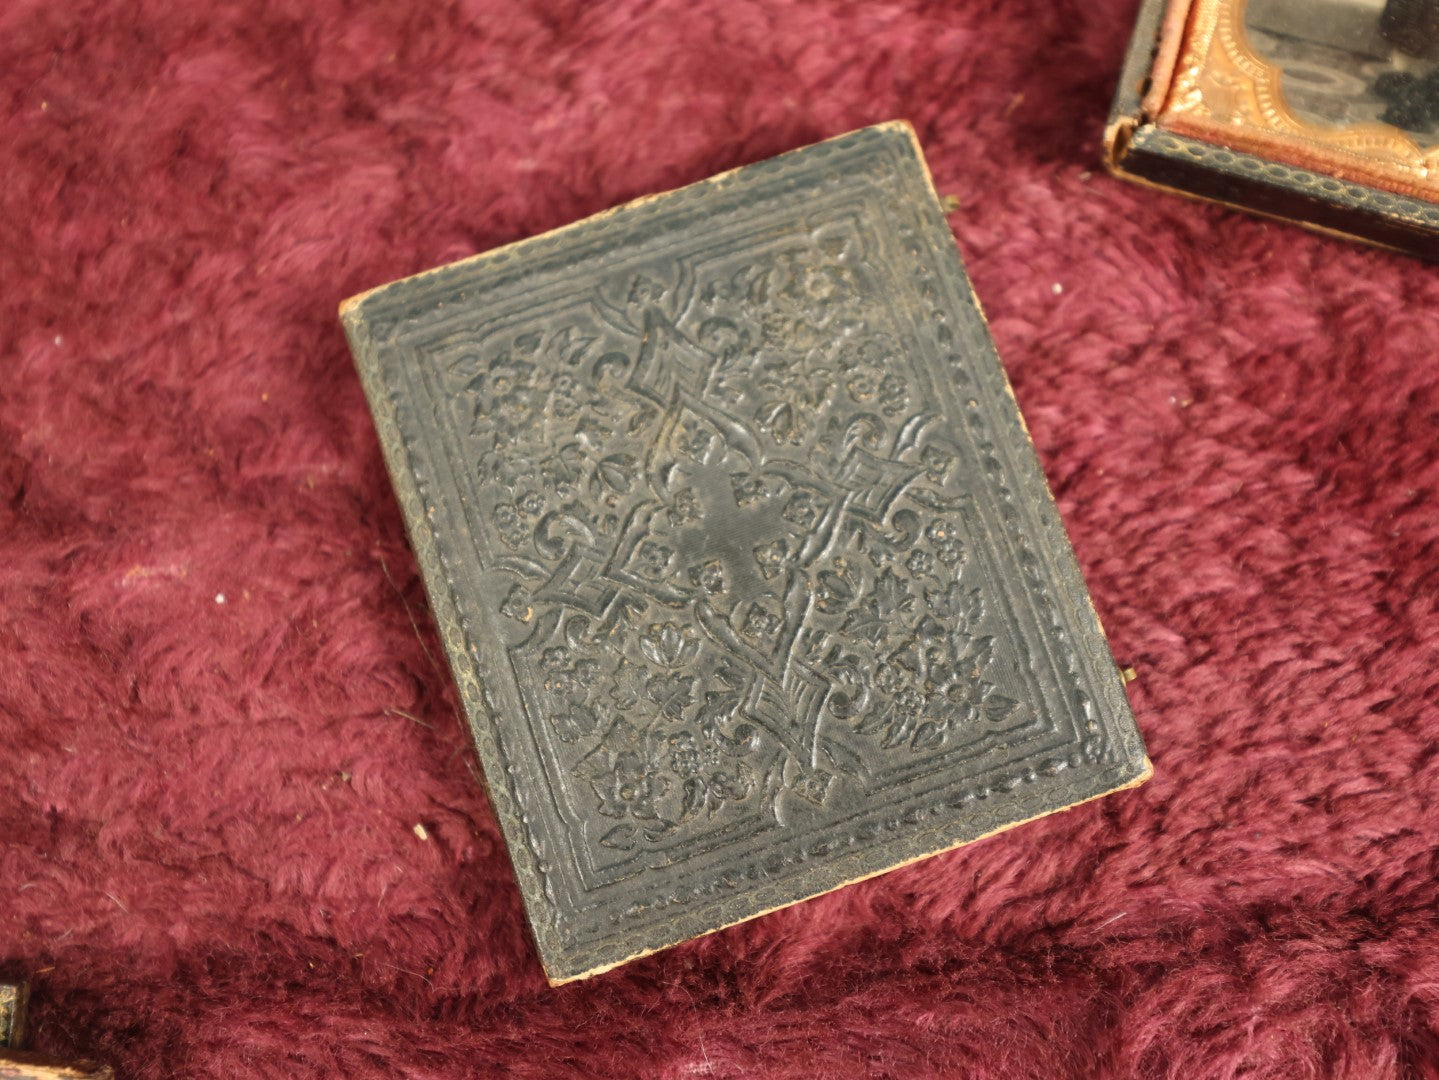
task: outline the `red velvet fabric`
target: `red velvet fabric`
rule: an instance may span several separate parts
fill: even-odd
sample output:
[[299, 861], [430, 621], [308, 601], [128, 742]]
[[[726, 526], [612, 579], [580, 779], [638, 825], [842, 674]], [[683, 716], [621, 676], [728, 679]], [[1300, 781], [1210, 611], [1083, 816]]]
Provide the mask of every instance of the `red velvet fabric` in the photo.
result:
[[[7, 0], [0, 21], [0, 962], [34, 980], [34, 1047], [110, 1060], [124, 1077], [903, 1077], [1390, 1078], [1439, 1076], [1438, 816], [1439, 277], [1421, 263], [1115, 182], [1098, 169], [1099, 136], [1133, 13], [1133, 0], [781, 3], [776, 0], [376, 3]], [[336, 303], [365, 288], [842, 131], [896, 116], [914, 120], [940, 188], [961, 200], [952, 222], [1121, 665], [1157, 770], [1150, 784], [558, 990], [544, 984], [339, 325]]]

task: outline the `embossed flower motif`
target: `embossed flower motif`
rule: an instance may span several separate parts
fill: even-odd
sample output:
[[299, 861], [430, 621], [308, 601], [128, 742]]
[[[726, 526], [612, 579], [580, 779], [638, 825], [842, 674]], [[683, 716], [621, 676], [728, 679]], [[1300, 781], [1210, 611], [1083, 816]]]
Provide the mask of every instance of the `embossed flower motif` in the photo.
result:
[[782, 624], [780, 618], [758, 606], [754, 606], [749, 611], [744, 624], [744, 632], [752, 637], [761, 639], [770, 637], [777, 634]]
[[717, 767], [720, 763], [720, 754], [711, 740], [697, 740], [693, 732], [681, 731], [670, 737], [670, 769], [683, 780], [698, 776], [702, 771]]
[[661, 667], [678, 668], [690, 663], [698, 653], [699, 645], [692, 630], [681, 627], [672, 622], [661, 624], [652, 624], [639, 639], [640, 650], [649, 661]]
[[882, 410], [887, 414], [892, 415], [900, 412], [905, 408], [907, 400], [907, 386], [904, 380], [900, 377], [891, 373], [886, 375], [881, 379], [878, 390], [878, 396]]
[[921, 463], [925, 468], [927, 478], [932, 482], [938, 484], [942, 483], [953, 465], [955, 459], [954, 455], [935, 446], [927, 446], [921, 454]]
[[582, 406], [580, 384], [575, 377], [567, 373], [562, 373], [555, 377], [552, 387], [551, 408], [555, 416], [561, 419], [569, 419], [575, 416]]
[[503, 542], [511, 547], [519, 547], [523, 545], [529, 534], [528, 528], [520, 513], [519, 507], [512, 503], [501, 503], [494, 509], [493, 520]]
[[661, 817], [658, 802], [669, 789], [669, 781], [657, 772], [657, 763], [648, 759], [647, 755], [636, 749], [616, 753], [608, 774], [596, 769], [591, 770], [589, 777], [592, 788], [600, 801], [599, 812], [607, 816], [619, 818], [629, 816], [642, 820], [657, 820]]
[[554, 647], [543, 651], [541, 658], [541, 667], [547, 676], [544, 687], [559, 692], [570, 693], [589, 689], [598, 681], [599, 668], [595, 661], [585, 658], [573, 658], [566, 647]]
[[812, 491], [801, 489], [792, 494], [786, 505], [782, 517], [803, 529], [812, 528], [823, 511], [823, 503]]
[[[875, 672], [874, 685], [889, 697], [859, 719], [855, 730], [862, 732], [884, 729], [883, 746], [892, 747], [908, 744], [912, 750], [922, 750], [941, 745], [950, 735], [982, 720], [998, 724], [1009, 716], [1019, 703], [1001, 693], [983, 676], [990, 661], [991, 638], [970, 639], [967, 634], [948, 635], [931, 615], [921, 621], [921, 640], [911, 642], [897, 653], [898, 662], [883, 663]], [[923, 633], [925, 623], [932, 624], [933, 633]]]
[[852, 372], [846, 380], [845, 386], [852, 400], [862, 405], [866, 405], [877, 398], [879, 389], [879, 374], [874, 369], [865, 367]]
[[853, 272], [837, 259], [829, 258], [823, 251], [812, 249], [794, 253], [782, 259], [780, 264], [785, 280], [782, 292], [784, 296], [802, 304], [825, 306], [834, 304], [854, 293]]
[[692, 735], [687, 732], [674, 736], [671, 741], [670, 767], [673, 772], [684, 780], [698, 775], [702, 765], [700, 753]]
[[674, 554], [673, 549], [660, 541], [652, 540], [645, 540], [639, 546], [636, 552], [637, 567], [642, 574], [652, 578], [662, 577], [667, 571]]
[[675, 526], [681, 526], [698, 520], [701, 515], [701, 508], [698, 499], [692, 489], [683, 489], [677, 493], [667, 509], [670, 523]]
[[527, 386], [517, 385], [496, 399], [492, 417], [498, 429], [508, 432], [519, 432], [525, 430], [533, 423], [539, 420], [543, 401], [542, 396]]
[[851, 399], [858, 404], [871, 408], [877, 406], [889, 416], [903, 411], [907, 403], [907, 385], [901, 377], [890, 373], [886, 374], [879, 368], [866, 364], [854, 369], [844, 383]]
[[897, 694], [908, 680], [908, 675], [902, 667], [893, 663], [882, 663], [876, 670], [874, 680], [876, 687], [887, 694]]
[[772, 578], [783, 572], [788, 552], [788, 547], [785, 539], [777, 539], [767, 544], [754, 548], [754, 557], [762, 575], [767, 579]]
[[982, 595], [978, 589], [967, 589], [958, 581], [953, 581], [942, 589], [928, 590], [925, 594], [926, 604], [931, 615], [941, 618], [949, 625], [960, 630], [972, 627], [977, 624], [983, 613]]
[[977, 718], [981, 708], [994, 691], [993, 685], [982, 680], [976, 675], [951, 672], [948, 679], [940, 686], [934, 696], [935, 714], [955, 723], [968, 723]]
[[926, 529], [926, 537], [934, 547], [936, 555], [940, 562], [951, 569], [964, 559], [964, 546], [949, 524], [942, 519], [935, 519]]
[[515, 359], [506, 353], [495, 360], [489, 370], [477, 376], [468, 384], [467, 389], [473, 396], [475, 433], [488, 431], [498, 444], [514, 439], [530, 440], [541, 417], [545, 395], [535, 387], [536, 371], [533, 364]]
[[683, 454], [699, 462], [704, 462], [708, 458], [712, 445], [718, 436], [709, 425], [694, 419], [687, 419], [680, 424], [676, 437], [676, 447]]
[[578, 658], [573, 663], [573, 670], [576, 681], [588, 690], [593, 688], [599, 683], [601, 674], [600, 667], [596, 661], [588, 658]]
[[568, 326], [551, 333], [525, 333], [514, 338], [509, 349], [502, 351], [486, 364], [471, 359], [462, 374], [474, 374], [464, 386], [474, 405], [474, 433], [491, 435], [498, 447], [516, 441], [533, 445], [545, 442], [543, 421], [550, 417], [584, 425], [587, 411], [602, 406], [597, 397], [588, 390], [584, 380], [567, 370], [551, 376], [550, 372], [560, 365], [577, 371], [589, 355], [598, 338], [580, 332], [576, 326]]
[[848, 373], [843, 384], [851, 400], [867, 409], [878, 408], [888, 415], [894, 415], [904, 410], [908, 402], [908, 389], [906, 381], [893, 370], [898, 366], [893, 345], [885, 335], [869, 335], [844, 346], [837, 357], [837, 366]]
[[893, 344], [886, 334], [866, 333], [861, 335], [856, 335], [843, 346], [840, 361], [841, 367], [845, 369], [884, 369], [891, 364], [894, 350]]
[[926, 707], [926, 697], [911, 687], [907, 687], [894, 696], [893, 703], [895, 710], [904, 716], [912, 719], [916, 719], [923, 715]]
[[757, 404], [754, 413], [755, 422], [777, 442], [799, 445], [811, 436], [817, 425], [817, 415], [828, 399], [833, 379], [827, 370], [810, 368], [797, 353], [805, 353], [803, 349], [768, 359], [756, 373], [755, 384]]
[[748, 765], [742, 761], [732, 761], [726, 768], [712, 772], [708, 778], [706, 787], [712, 798], [733, 801], [739, 801], [747, 798], [753, 786], [753, 775]]
[[948, 523], [943, 519], [934, 519], [926, 528], [926, 538], [932, 543], [936, 544], [950, 542], [955, 539], [954, 535]]
[[920, 577], [930, 574], [933, 569], [933, 557], [927, 552], [923, 550], [915, 550], [909, 556], [905, 564], [910, 573]]
[[732, 491], [737, 504], [742, 507], [754, 504], [764, 499], [768, 493], [764, 480], [757, 476], [733, 476], [732, 481]]
[[798, 338], [799, 324], [795, 317], [787, 311], [766, 310], [760, 316], [760, 328], [763, 342], [767, 345], [781, 347], [787, 342], [793, 342]]
[[996, 723], [1001, 722], [1017, 707], [1017, 701], [997, 692], [994, 686], [972, 672], [951, 672], [947, 680], [927, 697], [925, 712], [926, 720], [915, 728], [909, 739], [912, 748], [918, 750], [941, 745], [953, 731], [973, 724], [981, 718]]
[[807, 299], [819, 303], [824, 303], [837, 298], [843, 290], [845, 280], [837, 268], [831, 266], [808, 264], [798, 268], [795, 277], [795, 283], [799, 292]]
[[699, 566], [690, 569], [689, 573], [690, 581], [710, 596], [723, 592], [724, 586], [723, 566], [719, 560], [711, 560]]

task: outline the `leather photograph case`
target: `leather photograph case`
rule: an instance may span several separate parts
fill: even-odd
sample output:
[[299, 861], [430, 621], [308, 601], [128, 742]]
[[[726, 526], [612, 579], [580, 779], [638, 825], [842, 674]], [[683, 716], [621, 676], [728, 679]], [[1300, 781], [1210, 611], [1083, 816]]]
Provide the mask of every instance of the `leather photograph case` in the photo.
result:
[[1107, 166], [1121, 177], [1432, 258], [1439, 253], [1439, 0], [1145, 0], [1140, 11], [1105, 136]]
[[564, 983], [1142, 782], [1152, 773], [1125, 692], [912, 129], [901, 121], [867, 128], [624, 206], [535, 238], [369, 291], [341, 310], [548, 978]]

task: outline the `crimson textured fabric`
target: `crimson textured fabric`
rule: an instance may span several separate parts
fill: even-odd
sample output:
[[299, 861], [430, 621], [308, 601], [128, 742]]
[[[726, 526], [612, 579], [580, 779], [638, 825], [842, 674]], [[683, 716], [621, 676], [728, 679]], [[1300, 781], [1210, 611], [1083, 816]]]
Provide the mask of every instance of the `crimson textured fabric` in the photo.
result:
[[[1439, 272], [1418, 262], [1118, 183], [1098, 170], [1099, 136], [1133, 14], [1132, 0], [777, 3], [757, 0], [410, 3], [6, 0], [0, 27], [0, 964], [33, 980], [33, 1047], [110, 1061], [122, 1077], [567, 1077], [1386, 1078], [1439, 1076], [1439, 706], [1439, 372]], [[366, 288], [839, 132], [897, 116], [914, 121], [961, 245], [1121, 665], [1157, 771], [1149, 784], [557, 990], [543, 981], [335, 309]]]

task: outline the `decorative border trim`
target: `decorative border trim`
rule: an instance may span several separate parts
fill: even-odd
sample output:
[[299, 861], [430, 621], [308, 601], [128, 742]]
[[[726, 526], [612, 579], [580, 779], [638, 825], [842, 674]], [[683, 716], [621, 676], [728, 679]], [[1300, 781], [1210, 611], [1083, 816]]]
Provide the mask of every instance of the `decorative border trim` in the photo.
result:
[[1340, 179], [1368, 184], [1404, 195], [1423, 198], [1439, 196], [1439, 146], [1425, 148], [1398, 129], [1383, 123], [1360, 124], [1331, 128], [1310, 123], [1295, 115], [1282, 90], [1282, 71], [1261, 58], [1251, 44], [1244, 24], [1244, 0], [1195, 0], [1175, 77], [1156, 121], [1161, 127], [1240, 150], [1286, 156], [1291, 164], [1310, 168], [1319, 163]]
[[[1221, 146], [1195, 138], [1171, 133], [1147, 125], [1133, 134], [1129, 149], [1130, 155], [1147, 154], [1163, 157], [1211, 171], [1223, 179], [1263, 186], [1289, 197], [1303, 197], [1357, 214], [1372, 216], [1377, 222], [1402, 224], [1414, 229], [1439, 231], [1439, 205]], [[1298, 224], [1310, 224], [1294, 216]], [[1432, 242], [1427, 253], [1432, 254]]]

